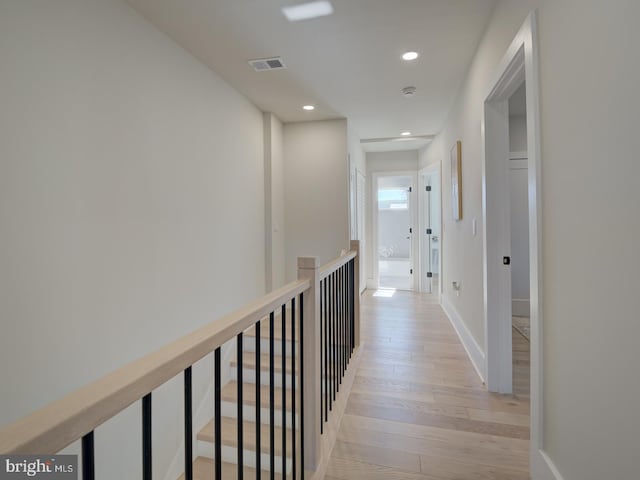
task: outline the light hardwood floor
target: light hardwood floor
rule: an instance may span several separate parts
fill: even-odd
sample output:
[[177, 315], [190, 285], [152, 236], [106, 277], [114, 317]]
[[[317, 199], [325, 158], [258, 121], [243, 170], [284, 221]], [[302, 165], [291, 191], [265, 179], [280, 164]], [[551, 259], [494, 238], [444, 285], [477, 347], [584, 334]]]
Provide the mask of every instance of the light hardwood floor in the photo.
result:
[[[446, 316], [430, 295], [398, 292], [391, 298], [373, 296], [373, 291], [366, 291], [362, 298], [362, 327], [363, 356], [330, 460], [326, 480], [520, 480], [528, 479], [529, 419], [528, 389], [523, 392], [524, 384], [517, 376], [524, 368], [514, 369], [517, 395], [502, 396], [488, 393], [478, 377]], [[523, 368], [528, 361], [528, 342], [520, 342], [514, 335], [514, 365]]]

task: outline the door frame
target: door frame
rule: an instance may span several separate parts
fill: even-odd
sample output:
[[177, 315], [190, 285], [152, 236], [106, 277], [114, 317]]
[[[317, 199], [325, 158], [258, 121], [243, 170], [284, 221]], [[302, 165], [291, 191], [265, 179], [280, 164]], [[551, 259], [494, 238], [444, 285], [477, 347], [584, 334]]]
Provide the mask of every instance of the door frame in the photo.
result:
[[[366, 242], [366, 202], [367, 182], [365, 173], [356, 168], [355, 173], [355, 202], [356, 213], [355, 217], [356, 229], [356, 234], [355, 238], [360, 241], [360, 249], [364, 258], [364, 254], [369, 247]], [[360, 295], [366, 288], [366, 281], [367, 277], [366, 268], [366, 262], [363, 257], [360, 262]], [[362, 178], [362, 185], [365, 185], [361, 191], [358, 187], [359, 179]], [[361, 199], [362, 201], [363, 208], [360, 212], [359, 204]], [[362, 221], [362, 230], [360, 233], [359, 224]]]
[[440, 184], [439, 189], [440, 220], [439, 231], [440, 255], [439, 253], [438, 268], [439, 280], [437, 292], [431, 292], [437, 294], [438, 302], [440, 301], [443, 290], [442, 271], [442, 253], [443, 248], [442, 221], [442, 174], [441, 161], [427, 166], [418, 172], [418, 220], [420, 239], [418, 243], [419, 249], [420, 277], [419, 288], [421, 292], [425, 292], [424, 277], [424, 272], [422, 272], [422, 259], [425, 254], [430, 254], [430, 252], [424, 252], [422, 248], [422, 235], [426, 228], [424, 220], [424, 198], [426, 194], [425, 187], [424, 176], [430, 174], [437, 173]]
[[[376, 172], [372, 172], [371, 198], [372, 226], [372, 241], [373, 279], [376, 290], [379, 288], [379, 275], [378, 250], [378, 203], [377, 199], [378, 181], [380, 177], [395, 176], [407, 176], [411, 178], [412, 195], [410, 199], [410, 208], [411, 228], [415, 231], [417, 223], [417, 209], [415, 205], [416, 201], [413, 195], [416, 191], [417, 187], [417, 171], [380, 171]], [[413, 270], [411, 291], [416, 291], [416, 284], [415, 279], [420, 270], [419, 265], [415, 266], [418, 250], [412, 233], [411, 244], [411, 262]]]
[[512, 371], [510, 270], [502, 265], [502, 257], [510, 254], [509, 186], [509, 182], [502, 182], [508, 169], [509, 148], [507, 100], [524, 80], [526, 84], [529, 226], [531, 331], [531, 383], [530, 388], [531, 422], [530, 461], [532, 478], [548, 478], [544, 469], [543, 434], [542, 328], [543, 324], [542, 245], [542, 203], [539, 95], [540, 90], [536, 12], [531, 12], [516, 35], [496, 70], [485, 97], [481, 130], [484, 145], [482, 163], [482, 206], [484, 226], [483, 258], [486, 371], [487, 385], [490, 391], [508, 392], [512, 390]]

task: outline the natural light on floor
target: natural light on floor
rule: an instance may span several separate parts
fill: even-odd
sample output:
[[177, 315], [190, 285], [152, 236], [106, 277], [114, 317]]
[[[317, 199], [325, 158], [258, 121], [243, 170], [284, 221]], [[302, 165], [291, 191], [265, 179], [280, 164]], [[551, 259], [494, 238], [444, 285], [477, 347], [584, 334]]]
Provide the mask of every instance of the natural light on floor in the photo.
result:
[[393, 288], [380, 288], [372, 295], [375, 297], [380, 297], [389, 298], [393, 297], [397, 289]]

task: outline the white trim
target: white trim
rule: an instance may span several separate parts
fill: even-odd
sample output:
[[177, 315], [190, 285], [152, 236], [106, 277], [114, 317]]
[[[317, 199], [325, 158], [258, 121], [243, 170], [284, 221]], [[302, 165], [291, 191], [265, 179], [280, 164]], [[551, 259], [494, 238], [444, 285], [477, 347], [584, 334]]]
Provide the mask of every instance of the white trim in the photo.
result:
[[512, 299], [512, 316], [530, 316], [530, 299]]
[[[367, 279], [367, 288], [379, 289], [379, 283], [378, 241], [378, 211], [377, 190], [378, 180], [380, 177], [395, 176], [407, 176], [411, 178], [411, 183], [412, 193], [415, 193], [417, 186], [417, 171], [379, 171], [377, 172], [372, 172], [371, 199], [372, 225], [372, 243], [373, 279]], [[414, 271], [410, 290], [415, 290], [419, 288], [415, 281], [417, 269], [416, 267], [417, 249], [415, 245], [413, 233], [410, 246], [411, 255], [410, 264]], [[417, 203], [414, 196], [410, 196], [409, 204], [411, 223], [411, 228], [415, 231], [417, 223], [417, 209], [415, 203]]]
[[369, 278], [369, 279], [366, 280], [366, 289], [368, 289], [377, 290], [378, 288], [377, 281], [374, 279]]
[[509, 165], [509, 169], [513, 171], [516, 170], [528, 170], [528, 159], [526, 158], [510, 158]]
[[[356, 168], [356, 232], [357, 234], [355, 238], [360, 241], [360, 268], [363, 273], [360, 277], [360, 295], [367, 287], [367, 278], [368, 274], [366, 266], [366, 255], [367, 251], [370, 247], [366, 241], [366, 209], [367, 202], [366, 187], [367, 183], [366, 174]], [[365, 196], [362, 199], [363, 210], [361, 213], [359, 209], [360, 196]], [[362, 185], [364, 185], [362, 192], [358, 188], [358, 183], [362, 177]], [[362, 232], [359, 231], [359, 218], [362, 222]]]
[[471, 362], [483, 383], [485, 383], [486, 374], [485, 371], [485, 355], [464, 322], [462, 318], [449, 300], [447, 295], [443, 295], [441, 299], [441, 305], [445, 313], [449, 319], [467, 353]]
[[526, 160], [528, 157], [528, 153], [525, 151], [513, 151], [515, 152], [510, 152], [509, 155], [510, 160], [519, 160], [521, 159]]
[[542, 450], [537, 450], [533, 455], [533, 460], [531, 464], [531, 478], [537, 480], [564, 480], [564, 478], [555, 465], [545, 452]]
[[[539, 68], [536, 12], [532, 12], [528, 16], [512, 42], [495, 72], [494, 80], [489, 84], [484, 108], [486, 121], [487, 108], [491, 102], [503, 102], [525, 79], [526, 83], [527, 143], [529, 202], [530, 292], [531, 312], [531, 384], [530, 399], [531, 403], [530, 458], [532, 467], [538, 465], [543, 446], [543, 352], [542, 337], [543, 333], [542, 262], [542, 190], [539, 91]], [[491, 334], [496, 325], [489, 326], [497, 321], [487, 316], [487, 304], [497, 300], [487, 296], [488, 277], [487, 248], [493, 240], [485, 231], [484, 254], [483, 259], [485, 287], [485, 331], [488, 380], [492, 378], [492, 369], [498, 368], [495, 364], [495, 358], [500, 349], [491, 343]], [[486, 216], [487, 198], [486, 179], [487, 147], [492, 140], [487, 138], [484, 120], [481, 129], [485, 147], [482, 161], [483, 175], [483, 216]], [[557, 472], [550, 471], [557, 478], [561, 478]], [[552, 466], [551, 462], [545, 460], [545, 464]], [[490, 390], [496, 385], [488, 385]], [[498, 294], [497, 301], [501, 300]]]

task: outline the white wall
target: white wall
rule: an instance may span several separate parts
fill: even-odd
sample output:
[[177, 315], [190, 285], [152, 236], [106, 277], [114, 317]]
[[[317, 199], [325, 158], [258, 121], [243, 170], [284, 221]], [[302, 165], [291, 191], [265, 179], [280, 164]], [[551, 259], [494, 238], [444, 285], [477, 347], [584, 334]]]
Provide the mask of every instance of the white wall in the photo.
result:
[[[640, 163], [636, 161], [640, 138], [635, 131], [640, 103], [637, 87], [640, 82], [640, 57], [634, 52], [640, 36], [635, 24], [640, 15], [640, 3], [634, 0], [603, 1], [597, 0], [500, 1], [469, 72], [467, 80], [443, 130], [421, 158], [421, 165], [448, 158], [448, 151], [457, 138], [463, 141], [463, 198], [465, 217], [460, 223], [451, 221], [447, 162], [443, 162], [445, 275], [456, 276], [463, 283], [460, 298], [453, 295], [448, 281], [444, 291], [479, 344], [484, 345], [481, 224], [477, 237], [471, 235], [470, 220], [481, 217], [481, 115], [485, 91], [496, 67], [528, 12], [537, 6], [539, 12], [542, 151], [543, 230], [544, 406], [544, 449], [565, 480], [629, 479], [637, 476], [639, 416], [637, 410], [640, 385], [637, 379], [640, 297], [636, 292], [640, 258], [637, 254], [637, 240], [640, 236], [639, 193]], [[601, 221], [594, 232], [594, 218]]]
[[361, 146], [360, 139], [355, 130], [352, 123], [348, 123], [348, 145], [349, 167], [349, 208], [350, 230], [350, 237], [357, 240], [356, 197], [356, 193], [357, 171], [366, 175], [366, 156]]
[[264, 113], [264, 121], [265, 197], [265, 236], [266, 286], [269, 292], [285, 285], [285, 232], [284, 175], [283, 124], [273, 113]]
[[[1, 425], [12, 421], [214, 319], [264, 293], [263, 137], [261, 111], [120, 0], [60, 0], [53, 2], [22, 0], [0, 2], [0, 215], [0, 343]], [[96, 432], [97, 464], [99, 478], [140, 478], [140, 407], [138, 403]], [[154, 422], [154, 457], [156, 476], [163, 475], [182, 438], [182, 379], [154, 393]], [[194, 373], [196, 407], [211, 377], [210, 362]]]
[[331, 120], [325, 121], [290, 123], [284, 125], [285, 213], [286, 278], [288, 282], [297, 278], [297, 256], [319, 256], [321, 263], [325, 263], [339, 256], [342, 249], [349, 249], [348, 149], [346, 120]]
[[[358, 221], [365, 225], [364, 211], [357, 214], [357, 206], [359, 201], [357, 184], [359, 173], [366, 177], [366, 155], [362, 148], [359, 137], [353, 124], [348, 121], [348, 146], [350, 162], [349, 183], [349, 203], [350, 209], [349, 213], [350, 225], [350, 238], [360, 240], [361, 255], [363, 255], [366, 248], [366, 242], [364, 236], [364, 230], [361, 225], [362, 233], [358, 234]], [[364, 289], [366, 285], [366, 262], [360, 260], [360, 288]], [[360, 201], [360, 206], [365, 202]]]
[[374, 263], [376, 256], [373, 250], [373, 211], [375, 204], [376, 198], [373, 191], [373, 173], [389, 171], [418, 171], [418, 151], [396, 151], [394, 152], [370, 152], [366, 153], [367, 189], [366, 214], [366, 222], [365, 226], [366, 234], [365, 257], [367, 277], [367, 283], [372, 289], [374, 286]]

